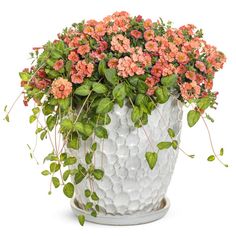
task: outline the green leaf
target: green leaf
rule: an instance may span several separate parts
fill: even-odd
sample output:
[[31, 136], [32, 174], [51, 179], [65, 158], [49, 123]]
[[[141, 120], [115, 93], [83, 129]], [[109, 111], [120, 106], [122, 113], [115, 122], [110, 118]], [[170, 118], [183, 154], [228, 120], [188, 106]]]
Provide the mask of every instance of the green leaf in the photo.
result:
[[10, 121], [9, 116], [9, 114], [7, 114], [4, 119], [8, 122]]
[[170, 137], [170, 138], [174, 138], [175, 136], [175, 131], [173, 129], [169, 128], [168, 129], [168, 133]]
[[157, 147], [161, 150], [170, 148], [172, 146], [172, 142], [161, 142], [157, 144]]
[[208, 108], [211, 104], [211, 99], [209, 97], [206, 97], [198, 99], [197, 104], [198, 108], [204, 110]]
[[157, 162], [157, 157], [158, 159], [157, 153], [153, 152], [146, 152], [145, 156], [149, 166], [151, 170], [154, 168]]
[[66, 110], [68, 109], [71, 103], [71, 99], [69, 96], [68, 98], [62, 99], [58, 99], [58, 102], [61, 109], [65, 111]]
[[72, 198], [74, 194], [74, 185], [70, 182], [69, 182], [65, 184], [63, 188], [63, 191], [65, 195], [69, 198]]
[[176, 85], [176, 83], [178, 76], [176, 74], [172, 74], [172, 75], [164, 77], [161, 78], [161, 81], [162, 85], [166, 86], [167, 87], [171, 87], [175, 85]]
[[138, 93], [142, 93], [145, 94], [147, 92], [148, 88], [147, 84], [143, 81], [142, 80], [138, 80], [137, 85], [137, 87]]
[[112, 110], [113, 106], [113, 101], [109, 98], [103, 98], [99, 103], [96, 110], [96, 113], [100, 114], [104, 114], [107, 113]]
[[192, 110], [190, 111], [189, 111], [187, 115], [187, 119], [189, 127], [193, 127], [198, 121], [200, 117], [200, 113], [198, 111]]
[[32, 123], [38, 118], [34, 115], [31, 115], [29, 119], [29, 122]]
[[78, 166], [78, 171], [75, 175], [74, 179], [76, 184], [78, 184], [84, 179], [87, 174], [87, 172], [85, 168], [80, 164]]
[[42, 140], [46, 137], [47, 131], [46, 130], [44, 131], [40, 134], [40, 139]]
[[121, 108], [123, 105], [123, 103], [126, 96], [126, 87], [125, 83], [121, 83], [117, 85], [116, 85], [112, 92], [113, 96], [117, 101]]
[[83, 215], [79, 215], [78, 218], [78, 220], [81, 226], [83, 226], [85, 221], [85, 216]]
[[45, 104], [42, 109], [43, 114], [46, 116], [50, 114], [54, 111], [54, 106], [49, 104]]
[[91, 164], [92, 163], [93, 153], [91, 152], [87, 153], [86, 152], [85, 158], [86, 164]]
[[79, 132], [79, 133], [88, 137], [93, 133], [93, 126], [91, 124], [87, 123], [80, 122], [76, 122], [75, 127], [74, 125], [75, 130]]
[[108, 138], [108, 134], [106, 129], [104, 127], [100, 126], [99, 126], [95, 128], [95, 134], [97, 137], [107, 139]]
[[177, 149], [178, 145], [178, 141], [177, 140], [173, 140], [172, 145], [173, 148], [176, 149]]
[[167, 88], [168, 87], [163, 86], [162, 87], [158, 87], [155, 92], [155, 94], [157, 98], [158, 103], [162, 104], [168, 101], [169, 97], [169, 92]]
[[110, 123], [111, 121], [111, 119], [109, 115], [107, 114], [97, 114], [93, 116], [92, 119], [94, 122], [95, 123], [98, 125], [106, 125]]
[[34, 107], [32, 110], [33, 114], [36, 115], [40, 112], [40, 108], [38, 107]]
[[51, 173], [47, 170], [45, 170], [40, 173], [45, 176], [51, 175], [49, 174]]
[[97, 217], [97, 213], [94, 209], [91, 213], [91, 216], [96, 217]]
[[83, 96], [87, 96], [90, 92], [90, 86], [86, 84], [79, 86], [75, 91], [74, 93], [77, 95]]
[[105, 69], [104, 73], [105, 77], [112, 85], [116, 85], [118, 82], [118, 77], [116, 75], [116, 70], [114, 69]]
[[70, 157], [68, 157], [64, 162], [63, 166], [65, 167], [66, 166], [75, 164], [77, 162], [77, 158], [72, 156]]
[[223, 156], [224, 154], [224, 149], [222, 147], [220, 150], [220, 156]]
[[100, 210], [100, 209], [99, 205], [95, 205], [95, 208], [98, 213]]
[[102, 94], [107, 92], [108, 90], [106, 86], [100, 83], [96, 82], [94, 82], [92, 88], [93, 91], [99, 94]]
[[207, 159], [209, 161], [214, 161], [215, 160], [215, 156], [214, 155], [210, 155]]
[[97, 143], [93, 143], [91, 147], [91, 149], [94, 153], [96, 151], [97, 147]]
[[140, 111], [139, 108], [140, 107], [134, 106], [131, 113], [131, 119], [134, 123], [140, 120], [141, 116], [142, 116]]
[[101, 180], [102, 179], [104, 175], [104, 171], [100, 169], [95, 169], [92, 174], [96, 180]]
[[31, 77], [29, 73], [25, 72], [20, 72], [19, 75], [21, 79], [21, 80], [25, 81], [29, 81], [30, 77]]
[[105, 74], [106, 67], [106, 63], [105, 60], [101, 60], [99, 63], [98, 67], [98, 71], [99, 75], [104, 76]]
[[92, 208], [93, 207], [93, 203], [91, 202], [87, 202], [85, 206], [85, 210], [88, 210]]
[[52, 177], [52, 182], [55, 188], [58, 188], [60, 186], [60, 182], [58, 178], [56, 177]]
[[55, 162], [54, 162], [50, 164], [50, 169], [51, 173], [53, 173], [57, 172], [60, 168], [60, 164], [59, 164]]
[[99, 200], [99, 197], [98, 196], [94, 191], [91, 196], [92, 200], [97, 201]]
[[63, 179], [65, 182], [68, 178], [70, 174], [70, 170], [66, 170], [63, 174]]
[[46, 121], [47, 126], [50, 131], [52, 131], [56, 124], [56, 120], [57, 120], [56, 116], [54, 116], [50, 115], [50, 117], [49, 115]]
[[91, 196], [91, 191], [88, 189], [86, 189], [84, 193], [84, 194], [87, 198]]
[[73, 128], [73, 123], [70, 119], [66, 118], [62, 120], [60, 124], [61, 129], [64, 131], [71, 131]]
[[74, 149], [78, 149], [80, 145], [79, 138], [77, 134], [78, 133], [73, 132], [72, 135], [71, 134], [68, 140], [67, 147], [70, 148]]

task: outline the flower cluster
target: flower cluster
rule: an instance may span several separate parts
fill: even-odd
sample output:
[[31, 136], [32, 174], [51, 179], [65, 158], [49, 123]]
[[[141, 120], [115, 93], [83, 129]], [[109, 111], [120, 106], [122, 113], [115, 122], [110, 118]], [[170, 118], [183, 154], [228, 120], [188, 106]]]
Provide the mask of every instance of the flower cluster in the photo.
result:
[[[53, 91], [57, 90], [57, 83], [52, 83], [52, 80], [62, 78], [66, 79], [75, 85], [83, 83], [85, 79], [89, 79], [96, 73], [99, 61], [105, 60], [108, 68], [115, 69], [118, 76], [124, 79], [134, 76], [146, 75], [145, 83], [148, 85], [147, 95], [152, 96], [159, 87], [161, 78], [166, 76], [177, 75], [177, 82], [180, 94], [183, 100], [188, 101], [194, 98], [204, 97], [211, 92], [215, 72], [222, 68], [226, 59], [223, 53], [219, 52], [215, 47], [208, 44], [202, 38], [202, 32], [193, 25], [186, 25], [179, 28], [174, 28], [169, 25], [167, 26], [161, 21], [154, 22], [150, 19], [145, 20], [140, 16], [132, 18], [127, 12], [115, 12], [113, 15], [105, 17], [102, 21], [91, 20], [77, 24], [58, 35], [59, 38], [52, 43], [54, 44], [63, 43], [63, 47], [67, 49], [67, 56], [62, 56], [52, 62], [50, 70], [46, 66], [39, 69], [30, 81], [30, 85], [44, 91], [48, 87], [48, 91], [58, 98]], [[71, 61], [69, 75], [65, 76], [65, 65]], [[72, 90], [64, 90], [66, 91], [62, 97], [67, 97], [71, 94]], [[54, 78], [49, 78], [48, 73], [55, 74]]]

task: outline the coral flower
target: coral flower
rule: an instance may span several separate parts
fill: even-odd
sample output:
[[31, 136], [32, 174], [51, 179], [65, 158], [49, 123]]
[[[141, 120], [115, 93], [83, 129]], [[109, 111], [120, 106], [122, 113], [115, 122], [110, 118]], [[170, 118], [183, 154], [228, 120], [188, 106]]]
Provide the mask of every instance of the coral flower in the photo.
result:
[[79, 46], [78, 50], [77, 51], [79, 54], [83, 56], [84, 55], [90, 51], [90, 48], [89, 44], [87, 44]]
[[99, 36], [104, 36], [106, 32], [106, 28], [104, 23], [98, 23], [95, 27], [95, 33]]
[[186, 78], [190, 79], [191, 80], [196, 80], [196, 75], [194, 71], [187, 71], [185, 74]]
[[136, 30], [132, 30], [130, 33], [131, 36], [137, 39], [142, 37], [142, 33], [140, 31]]
[[150, 19], [148, 19], [144, 21], [144, 27], [146, 30], [151, 28], [153, 25], [152, 20]]
[[183, 64], [184, 64], [188, 63], [189, 59], [187, 55], [186, 54], [182, 52], [178, 52], [176, 55], [176, 59], [178, 63]]
[[182, 84], [180, 88], [181, 90], [181, 94], [183, 98], [187, 100], [195, 98], [199, 98], [198, 97], [200, 93], [200, 85], [199, 87], [195, 81], [190, 82], [192, 83], [186, 83]]
[[58, 99], [62, 99], [66, 98], [71, 94], [72, 90], [72, 83], [67, 80], [63, 78], [59, 78], [59, 79], [53, 81], [52, 86], [51, 92], [54, 96], [54, 97]]
[[154, 41], [149, 41], [145, 44], [145, 48], [149, 51], [152, 52], [156, 52], [158, 50], [158, 46], [156, 42]]
[[154, 31], [152, 30], [148, 30], [144, 32], [144, 39], [147, 41], [153, 40], [155, 36], [154, 33]]
[[111, 68], [116, 68], [118, 64], [118, 59], [116, 58], [111, 58], [108, 62], [108, 67]]
[[71, 54], [68, 55], [68, 59], [73, 62], [78, 62], [79, 58], [77, 53], [73, 51], [69, 53]]
[[57, 60], [54, 65], [54, 67], [53, 65], [54, 70], [58, 71], [63, 68], [64, 64], [64, 62], [61, 58], [60, 60]]
[[200, 61], [197, 61], [195, 64], [196, 68], [198, 68], [201, 72], [205, 72], [206, 71], [206, 67], [204, 63]]

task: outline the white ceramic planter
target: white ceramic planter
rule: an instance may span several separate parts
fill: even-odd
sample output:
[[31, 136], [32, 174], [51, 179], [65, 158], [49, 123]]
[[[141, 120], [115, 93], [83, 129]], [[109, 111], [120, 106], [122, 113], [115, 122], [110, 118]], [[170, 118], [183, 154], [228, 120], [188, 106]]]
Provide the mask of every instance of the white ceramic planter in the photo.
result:
[[[101, 211], [97, 217], [93, 217], [88, 213], [82, 209], [87, 200], [83, 191], [89, 187], [89, 180], [84, 180], [76, 186], [76, 192], [75, 197], [71, 203], [72, 209], [77, 215], [82, 213], [86, 215], [87, 220], [97, 223], [117, 225], [127, 225], [145, 223], [158, 219], [165, 215], [169, 207], [169, 201], [165, 196], [175, 165], [178, 154], [178, 150], [171, 149], [160, 151], [157, 163], [153, 170], [150, 169], [145, 158], [145, 152], [153, 150], [150, 144], [157, 149], [156, 145], [158, 142], [171, 140], [168, 136], [167, 129], [171, 128], [175, 131], [177, 140], [180, 141], [180, 136], [182, 116], [182, 104], [175, 99], [170, 97], [169, 101], [163, 105], [159, 105], [148, 118], [148, 124], [141, 128], [135, 128], [130, 118], [131, 114], [131, 109], [125, 104], [121, 109], [117, 104], [110, 113], [111, 123], [106, 126], [108, 133], [108, 139], [101, 141], [101, 139], [95, 138], [98, 145], [97, 151], [95, 153], [95, 166], [104, 170], [105, 174], [102, 180], [94, 182], [92, 186], [100, 198], [99, 203], [101, 207]], [[84, 154], [91, 145], [92, 137], [85, 142], [82, 142], [80, 151], [70, 150], [71, 154], [78, 158], [78, 163], [85, 163], [84, 158]], [[148, 140], [147, 135], [148, 135], [150, 142]]]

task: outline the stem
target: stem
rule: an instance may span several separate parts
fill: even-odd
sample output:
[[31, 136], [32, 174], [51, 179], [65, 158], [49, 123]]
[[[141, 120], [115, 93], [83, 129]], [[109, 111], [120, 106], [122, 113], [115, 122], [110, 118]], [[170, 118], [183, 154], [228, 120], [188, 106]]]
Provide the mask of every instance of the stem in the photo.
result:
[[16, 98], [11, 106], [9, 110], [6, 114], [4, 120], [5, 120], [7, 116], [8, 116], [15, 105], [16, 103], [19, 99], [23, 93], [22, 91]]

